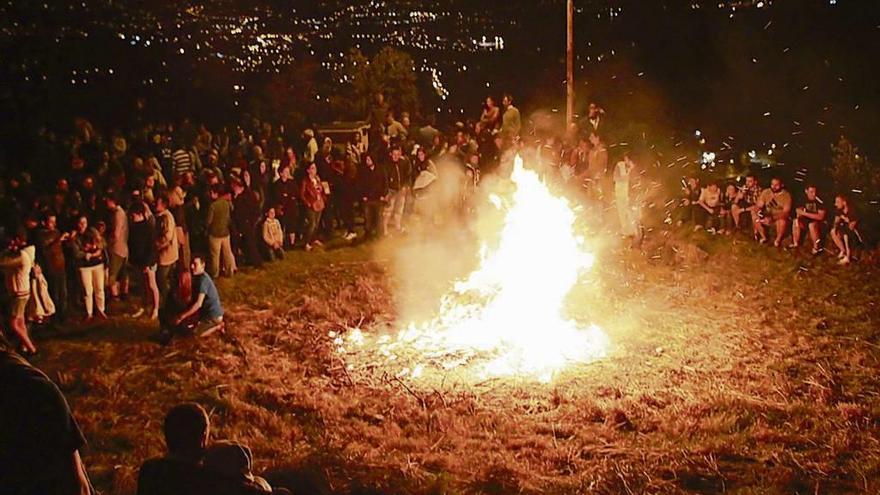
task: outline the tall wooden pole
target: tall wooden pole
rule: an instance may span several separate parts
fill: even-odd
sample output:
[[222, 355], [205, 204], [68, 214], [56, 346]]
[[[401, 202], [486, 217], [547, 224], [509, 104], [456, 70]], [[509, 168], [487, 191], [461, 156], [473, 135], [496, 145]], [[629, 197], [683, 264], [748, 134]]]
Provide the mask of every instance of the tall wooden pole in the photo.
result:
[[574, 31], [573, 27], [574, 21], [574, 0], [567, 0], [567, 85], [566, 117], [566, 121], [568, 125], [572, 124], [574, 120], [574, 58]]

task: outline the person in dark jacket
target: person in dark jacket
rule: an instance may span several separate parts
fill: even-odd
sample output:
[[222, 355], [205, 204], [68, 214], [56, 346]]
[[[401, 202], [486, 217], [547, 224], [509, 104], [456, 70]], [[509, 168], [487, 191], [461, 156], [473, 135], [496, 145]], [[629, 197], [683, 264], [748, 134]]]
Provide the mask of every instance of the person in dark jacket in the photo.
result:
[[139, 472], [137, 495], [206, 495], [214, 492], [211, 480], [202, 467], [202, 461], [210, 434], [210, 422], [206, 411], [201, 405], [194, 403], [184, 403], [172, 408], [165, 417], [163, 429], [167, 448], [167, 455], [145, 461]]
[[383, 233], [388, 234], [388, 222], [393, 218], [393, 225], [396, 232], [400, 233], [404, 231], [402, 223], [407, 200], [412, 184], [412, 167], [410, 161], [402, 154], [402, 149], [399, 145], [395, 145], [390, 154], [390, 159], [386, 162], [385, 170], [388, 184], [387, 205], [384, 211], [383, 220]]
[[294, 247], [297, 235], [297, 230], [299, 223], [299, 188], [296, 181], [293, 176], [294, 165], [282, 165], [279, 171], [279, 180], [274, 183], [274, 203], [280, 206], [281, 211], [279, 216], [287, 238], [289, 248]]
[[142, 273], [144, 282], [144, 305], [134, 312], [131, 316], [137, 318], [144, 314], [148, 309], [151, 321], [158, 319], [159, 309], [159, 291], [156, 276], [158, 257], [156, 246], [156, 236], [154, 224], [147, 219], [145, 203], [140, 202], [132, 205], [131, 210], [131, 220], [129, 230], [129, 262], [133, 269]]
[[56, 385], [42, 372], [31, 365], [16, 353], [8, 341], [0, 334], [0, 443], [0, 491], [5, 495], [56, 495], [67, 494], [88, 495], [94, 493], [79, 452], [85, 446], [86, 442], [65, 398]]
[[232, 214], [235, 227], [238, 234], [241, 246], [248, 264], [255, 267], [262, 267], [262, 260], [258, 248], [257, 228], [260, 217], [260, 211], [259, 200], [255, 192], [239, 181], [233, 180], [232, 184], [233, 198], [233, 207]]
[[63, 243], [70, 239], [70, 234], [60, 232], [57, 225], [57, 218], [55, 214], [49, 213], [44, 218], [42, 222], [42, 228], [37, 231], [36, 240], [36, 251], [37, 261], [48, 283], [49, 294], [55, 305], [56, 311], [54, 316], [57, 322], [63, 322], [66, 316], [68, 298], [67, 277], [67, 269]]
[[357, 179], [357, 187], [360, 198], [364, 206], [365, 234], [366, 239], [376, 239], [381, 233], [379, 229], [388, 190], [387, 178], [384, 169], [377, 167], [372, 155], [365, 154], [362, 165], [359, 169]]

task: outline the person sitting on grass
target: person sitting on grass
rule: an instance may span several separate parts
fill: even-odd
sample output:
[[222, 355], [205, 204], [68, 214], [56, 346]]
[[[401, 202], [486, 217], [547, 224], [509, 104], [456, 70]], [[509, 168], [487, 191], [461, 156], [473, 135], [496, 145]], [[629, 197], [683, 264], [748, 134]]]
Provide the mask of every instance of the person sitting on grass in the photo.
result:
[[775, 238], [773, 243], [774, 247], [780, 247], [787, 232], [792, 205], [792, 196], [784, 187], [782, 180], [778, 178], [772, 178], [770, 187], [762, 192], [756, 205], [759, 215], [754, 227], [760, 243], [768, 242], [767, 233], [767, 227], [775, 227]]
[[722, 206], [722, 193], [717, 183], [713, 181], [707, 187], [702, 189], [697, 204], [698, 208], [695, 214], [695, 218], [702, 220], [702, 222], [696, 222], [705, 226], [707, 232], [714, 234], [720, 227], [720, 218]]
[[284, 258], [284, 252], [283, 248], [284, 240], [284, 236], [280, 222], [276, 217], [276, 211], [274, 207], [269, 207], [265, 215], [262, 230], [262, 237], [267, 249], [269, 261], [273, 261], [276, 259], [280, 260]]
[[835, 199], [835, 204], [836, 212], [831, 233], [833, 241], [839, 250], [838, 256], [840, 264], [845, 265], [849, 264], [852, 259], [852, 245], [862, 240], [859, 230], [859, 221], [857, 216], [847, 197], [843, 195], [838, 195]]
[[738, 190], [737, 199], [731, 208], [731, 212], [736, 229], [739, 230], [742, 223], [743, 214], [748, 213], [748, 217], [754, 225], [757, 220], [757, 203], [762, 190], [756, 176], [752, 174], [748, 174], [745, 179], [745, 184]]
[[721, 217], [721, 228], [720, 233], [728, 235], [732, 235], [735, 231], [737, 227], [735, 219], [732, 212], [738, 200], [738, 192], [736, 186], [733, 184], [727, 184], [722, 200]]
[[822, 230], [827, 213], [823, 203], [817, 196], [817, 186], [810, 185], [805, 189], [806, 199], [803, 205], [795, 210], [796, 216], [792, 226], [792, 243], [790, 248], [798, 249], [803, 230], [807, 229], [812, 245], [812, 254], [816, 255], [821, 252], [821, 242]]
[[254, 475], [252, 471], [252, 453], [249, 447], [236, 442], [226, 441], [219, 441], [212, 444], [207, 450], [204, 457], [204, 464], [205, 472], [210, 476], [214, 483], [216, 495], [290, 495], [289, 491], [283, 488], [274, 489], [264, 478]]
[[183, 403], [172, 408], [165, 417], [163, 429], [167, 450], [167, 454], [161, 457], [148, 460], [141, 467], [138, 479], [137, 495], [206, 495], [213, 492], [208, 477], [201, 465], [210, 435], [210, 422], [206, 410], [198, 403]]
[[201, 336], [207, 336], [218, 330], [222, 332], [225, 327], [223, 319], [224, 312], [216, 286], [210, 276], [205, 271], [205, 261], [202, 255], [194, 255], [192, 259], [191, 268], [193, 278], [192, 283], [194, 300], [188, 308], [174, 320], [174, 324], [180, 325], [198, 315], [199, 321], [196, 333]]

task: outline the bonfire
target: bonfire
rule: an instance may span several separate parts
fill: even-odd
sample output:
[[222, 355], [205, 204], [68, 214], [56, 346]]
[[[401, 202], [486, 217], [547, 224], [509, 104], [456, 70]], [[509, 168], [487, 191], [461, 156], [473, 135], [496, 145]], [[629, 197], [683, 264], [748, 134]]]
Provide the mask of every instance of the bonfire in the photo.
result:
[[419, 379], [430, 368], [443, 372], [465, 366], [473, 366], [478, 378], [513, 376], [547, 382], [559, 371], [574, 363], [584, 363], [604, 356], [609, 344], [605, 333], [595, 324], [581, 324], [565, 317], [564, 310], [566, 297], [581, 278], [587, 275], [595, 260], [582, 237], [575, 232], [576, 214], [567, 200], [553, 194], [536, 172], [525, 168], [521, 158], [517, 155], [511, 177], [512, 186], [510, 194], [493, 194], [489, 196], [490, 207], [497, 210], [499, 222], [481, 223], [479, 228], [490, 231], [478, 233], [482, 241], [478, 266], [469, 275], [452, 283], [450, 289], [440, 300], [436, 314], [426, 321], [404, 323], [396, 333], [373, 336], [356, 327], [342, 335], [332, 334], [338, 351], [355, 359], [358, 354], [367, 353], [381, 356], [389, 366], [396, 366], [395, 376]]

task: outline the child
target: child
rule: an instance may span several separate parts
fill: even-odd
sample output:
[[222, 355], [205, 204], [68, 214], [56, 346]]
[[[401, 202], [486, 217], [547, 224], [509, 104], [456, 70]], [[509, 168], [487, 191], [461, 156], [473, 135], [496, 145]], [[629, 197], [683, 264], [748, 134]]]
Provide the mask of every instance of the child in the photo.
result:
[[284, 255], [283, 247], [284, 237], [280, 222], [276, 217], [276, 211], [274, 207], [270, 207], [266, 212], [262, 233], [263, 233], [263, 239], [267, 247], [269, 260], [273, 261], [276, 259], [283, 259]]

